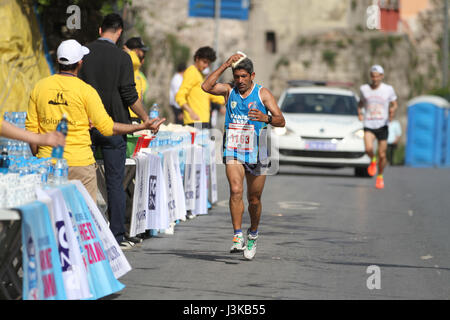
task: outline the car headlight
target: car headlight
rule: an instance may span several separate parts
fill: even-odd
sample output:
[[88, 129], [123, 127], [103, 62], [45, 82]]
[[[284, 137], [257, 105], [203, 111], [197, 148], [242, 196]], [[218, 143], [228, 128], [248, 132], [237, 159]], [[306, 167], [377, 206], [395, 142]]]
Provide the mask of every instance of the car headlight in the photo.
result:
[[364, 130], [362, 129], [360, 129], [356, 131], [352, 134], [357, 138], [362, 139], [364, 138]]

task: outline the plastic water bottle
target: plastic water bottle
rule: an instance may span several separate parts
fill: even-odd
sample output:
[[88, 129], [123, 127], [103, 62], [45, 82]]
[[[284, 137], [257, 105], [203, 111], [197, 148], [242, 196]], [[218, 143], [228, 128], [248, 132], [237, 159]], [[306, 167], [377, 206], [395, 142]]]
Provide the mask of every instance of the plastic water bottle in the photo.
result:
[[149, 114], [149, 118], [151, 119], [158, 118], [159, 116], [159, 107], [157, 103], [154, 103], [150, 109]]
[[46, 167], [45, 163], [41, 162], [40, 166], [39, 167], [38, 173], [39, 173], [41, 177], [41, 181], [44, 185], [45, 184], [48, 182], [48, 176], [47, 165]]
[[19, 127], [20, 123], [20, 116], [19, 112], [13, 112], [12, 119], [13, 117], [12, 121], [13, 119], [13, 124], [18, 127]]
[[6, 147], [4, 147], [1, 154], [0, 163], [0, 173], [7, 174], [10, 162], [9, 158], [8, 157], [8, 152]]
[[11, 117], [10, 112], [6, 111], [5, 113], [4, 111], [4, 116], [3, 116], [5, 121], [7, 121], [11, 123]]
[[25, 125], [27, 113], [26, 112], [22, 112], [19, 117], [20, 119], [20, 128], [24, 129], [26, 128]]
[[47, 170], [47, 183], [49, 184], [53, 184], [54, 174], [54, 168], [53, 164], [51, 160], [51, 158], [46, 158], [45, 165], [45, 166]]
[[29, 143], [23, 142], [21, 142], [21, 156], [25, 158], [25, 159], [29, 159], [33, 156], [31, 151]]
[[58, 158], [54, 167], [53, 182], [55, 185], [59, 185], [64, 184], [66, 183], [68, 179], [67, 174], [67, 168], [68, 168], [66, 159], [60, 158], [59, 159]]
[[[58, 131], [64, 134], [64, 136], [67, 136], [68, 129], [68, 125], [67, 116], [64, 114], [56, 129]], [[62, 146], [56, 146], [58, 147], [54, 147], [52, 151], [52, 158], [62, 159], [64, 151], [64, 147]]]
[[22, 159], [19, 163], [19, 174], [21, 177], [29, 175], [31, 172], [29, 165], [24, 161]]
[[65, 182], [69, 181], [68, 180], [69, 168], [68, 164], [66, 160], [64, 160], [64, 171], [63, 171]]

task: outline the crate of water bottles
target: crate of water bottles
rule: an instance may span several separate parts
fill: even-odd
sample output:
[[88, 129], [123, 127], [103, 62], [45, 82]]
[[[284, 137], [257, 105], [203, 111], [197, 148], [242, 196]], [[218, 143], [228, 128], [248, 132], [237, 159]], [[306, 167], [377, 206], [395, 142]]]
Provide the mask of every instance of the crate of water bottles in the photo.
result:
[[36, 199], [35, 192], [36, 187], [44, 187], [50, 183], [54, 183], [53, 174], [54, 169], [50, 158], [43, 158], [39, 159], [33, 156], [29, 157], [15, 156], [10, 156], [6, 153], [2, 152], [1, 160], [2, 164], [0, 179], [0, 208], [9, 208], [19, 206], [27, 203]]
[[2, 164], [0, 178], [0, 208], [8, 208], [20, 205], [35, 200], [35, 195], [34, 191], [36, 187], [50, 187], [56, 185], [63, 184], [68, 181], [68, 169], [67, 162], [63, 159], [58, 159], [54, 165], [51, 158], [37, 158], [33, 156], [27, 158], [20, 156], [10, 156], [2, 152], [1, 160]]
[[157, 136], [150, 141], [149, 147], [156, 151], [160, 151], [165, 150], [172, 147], [191, 144], [191, 136], [189, 132], [177, 132], [165, 131], [161, 131], [156, 135]]
[[[44, 187], [66, 183], [68, 179], [68, 166], [66, 160], [62, 158], [63, 147], [54, 148], [54, 152], [59, 151], [56, 156], [52, 154], [52, 158], [37, 158], [32, 155], [30, 147], [28, 143], [11, 139], [0, 138], [0, 148], [1, 152], [0, 159], [0, 208], [9, 208], [19, 206], [36, 199], [35, 191], [36, 187]], [[5, 112], [4, 119], [19, 127], [25, 128], [26, 112], [13, 112], [11, 113]], [[56, 162], [52, 162], [53, 157]]]
[[[29, 144], [25, 142], [11, 139], [8, 139], [0, 137], [0, 150], [3, 151], [6, 147], [6, 150], [10, 156], [21, 156], [28, 157], [32, 155]], [[4, 120], [9, 122], [19, 128], [25, 129], [26, 112], [4, 112]]]
[[20, 128], [25, 129], [26, 113], [27, 112], [5, 112], [4, 115], [4, 120], [5, 120], [11, 123]]

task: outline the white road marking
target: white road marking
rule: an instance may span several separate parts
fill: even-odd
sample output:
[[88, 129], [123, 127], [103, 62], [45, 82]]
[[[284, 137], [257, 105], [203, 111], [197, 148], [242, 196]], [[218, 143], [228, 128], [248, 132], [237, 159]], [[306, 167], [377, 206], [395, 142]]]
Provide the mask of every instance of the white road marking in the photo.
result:
[[316, 210], [320, 205], [320, 203], [307, 201], [284, 201], [282, 202], [278, 202], [278, 204], [282, 209], [293, 210]]
[[[320, 208], [320, 203], [308, 201], [282, 201], [277, 203], [281, 209], [292, 210], [314, 210], [318, 209], [319, 206]], [[215, 205], [222, 207], [228, 208], [229, 206], [229, 201], [228, 199], [226, 200], [218, 201]], [[276, 213], [273, 215], [278, 216], [282, 216], [284, 215], [280, 213]]]

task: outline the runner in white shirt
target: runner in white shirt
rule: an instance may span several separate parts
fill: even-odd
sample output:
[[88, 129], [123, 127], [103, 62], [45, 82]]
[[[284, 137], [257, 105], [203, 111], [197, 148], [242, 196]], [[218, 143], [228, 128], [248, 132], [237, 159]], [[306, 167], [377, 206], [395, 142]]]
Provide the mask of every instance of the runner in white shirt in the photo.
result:
[[358, 107], [358, 114], [359, 118], [364, 124], [364, 139], [366, 152], [372, 161], [368, 168], [368, 175], [375, 176], [377, 169], [377, 160], [373, 148], [373, 143], [377, 138], [378, 142], [378, 175], [376, 181], [376, 188], [380, 189], [384, 188], [383, 172], [387, 162], [386, 153], [387, 148], [388, 124], [394, 117], [396, 110], [398, 106], [397, 101], [397, 97], [393, 87], [382, 82], [384, 75], [384, 69], [379, 65], [373, 65], [370, 70], [371, 83], [360, 86], [360, 101]]

